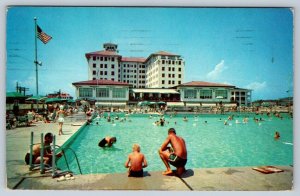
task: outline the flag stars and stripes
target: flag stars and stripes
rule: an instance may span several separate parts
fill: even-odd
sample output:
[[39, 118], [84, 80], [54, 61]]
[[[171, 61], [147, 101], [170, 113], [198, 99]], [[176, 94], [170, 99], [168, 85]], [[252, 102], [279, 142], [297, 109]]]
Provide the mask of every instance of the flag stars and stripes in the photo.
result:
[[47, 44], [52, 38], [52, 37], [48, 35], [44, 32], [43, 32], [41, 28], [37, 25], [37, 37], [45, 44]]

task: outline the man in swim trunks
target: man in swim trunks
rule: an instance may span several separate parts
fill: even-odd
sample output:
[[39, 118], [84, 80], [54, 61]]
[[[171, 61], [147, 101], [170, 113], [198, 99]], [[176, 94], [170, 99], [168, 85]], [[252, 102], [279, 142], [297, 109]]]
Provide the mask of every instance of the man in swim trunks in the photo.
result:
[[115, 144], [117, 140], [116, 137], [110, 137], [108, 136], [104, 138], [98, 143], [98, 146], [104, 148], [102, 147], [108, 146], [106, 147], [111, 147], [114, 142]]
[[[52, 163], [52, 152], [50, 144], [51, 144], [53, 140], [53, 136], [52, 133], [47, 133], [44, 137], [44, 153], [43, 158], [44, 164], [50, 165], [51, 167]], [[41, 148], [41, 144], [35, 144], [34, 146], [33, 144], [32, 157], [32, 163], [35, 164], [40, 164], [41, 156], [40, 155]], [[27, 165], [29, 165], [30, 159], [30, 153], [28, 152], [25, 156], [25, 161]], [[57, 157], [61, 157], [62, 156], [62, 152], [56, 155]]]
[[[176, 173], [178, 176], [182, 175], [185, 170], [185, 166], [187, 161], [187, 152], [185, 142], [183, 138], [176, 135], [176, 132], [174, 128], [170, 128], [168, 131], [168, 136], [164, 142], [159, 150], [159, 154], [161, 158], [167, 169], [167, 170], [162, 173], [164, 175], [168, 175], [173, 173], [170, 167], [170, 164], [176, 167], [177, 168]], [[172, 150], [171, 149], [167, 144], [171, 144]]]
[[128, 173], [128, 177], [143, 177], [143, 168], [147, 167], [147, 162], [145, 157], [144, 154], [140, 153], [140, 147], [138, 144], [134, 144], [132, 148], [133, 152], [128, 155], [128, 158], [126, 162], [125, 163], [125, 167], [128, 168], [129, 168]]

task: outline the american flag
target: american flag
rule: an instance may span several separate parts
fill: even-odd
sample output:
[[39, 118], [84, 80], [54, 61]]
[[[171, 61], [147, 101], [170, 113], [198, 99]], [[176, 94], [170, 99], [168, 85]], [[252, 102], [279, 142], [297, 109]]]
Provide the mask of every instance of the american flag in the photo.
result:
[[37, 25], [37, 37], [45, 44], [47, 44], [52, 38], [52, 37], [43, 32], [41, 28]]

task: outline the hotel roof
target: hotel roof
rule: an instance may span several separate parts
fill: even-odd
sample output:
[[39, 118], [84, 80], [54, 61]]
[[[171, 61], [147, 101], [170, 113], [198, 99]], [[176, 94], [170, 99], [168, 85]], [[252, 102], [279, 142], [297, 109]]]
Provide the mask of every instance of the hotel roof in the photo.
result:
[[190, 81], [192, 82], [184, 83], [177, 86], [180, 87], [188, 87], [186, 86], [195, 87], [236, 87], [233, 85], [224, 84], [218, 83], [214, 83], [202, 81]]
[[160, 55], [173, 56], [181, 56], [179, 55], [173, 54], [168, 52], [162, 51], [158, 51], [158, 52], [151, 54], [154, 55]]
[[121, 61], [124, 62], [138, 62], [143, 63], [147, 60], [145, 58], [139, 57], [122, 57]]
[[124, 86], [130, 86], [132, 85], [127, 83], [115, 81], [109, 80], [90, 80], [86, 81], [83, 81], [71, 83], [75, 86], [84, 85], [96, 86], [99, 85], [116, 85], [121, 86], [119, 85]]
[[148, 60], [149, 59], [153, 56], [157, 55], [170, 56], [179, 56], [181, 55], [174, 54], [164, 51], [160, 51], [153, 53], [148, 56], [146, 60], [147, 62]]
[[99, 51], [87, 53], [85, 54], [86, 58], [91, 58], [89, 57], [93, 55], [94, 56], [122, 56], [120, 55], [114, 51], [110, 51], [102, 50], [103, 51]]

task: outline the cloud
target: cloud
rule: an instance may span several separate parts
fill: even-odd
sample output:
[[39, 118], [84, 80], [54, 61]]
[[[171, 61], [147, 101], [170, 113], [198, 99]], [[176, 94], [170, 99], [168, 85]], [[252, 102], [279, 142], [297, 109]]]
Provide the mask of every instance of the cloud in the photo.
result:
[[220, 60], [222, 61], [216, 65], [214, 69], [215, 70], [213, 70], [207, 74], [207, 78], [210, 79], [217, 79], [220, 74], [225, 70], [227, 69], [227, 68], [224, 63], [224, 60]]
[[257, 82], [253, 82], [247, 85], [246, 87], [247, 89], [251, 89], [257, 91], [259, 91], [264, 89], [268, 86], [267, 85], [266, 81], [265, 81], [261, 83]]

